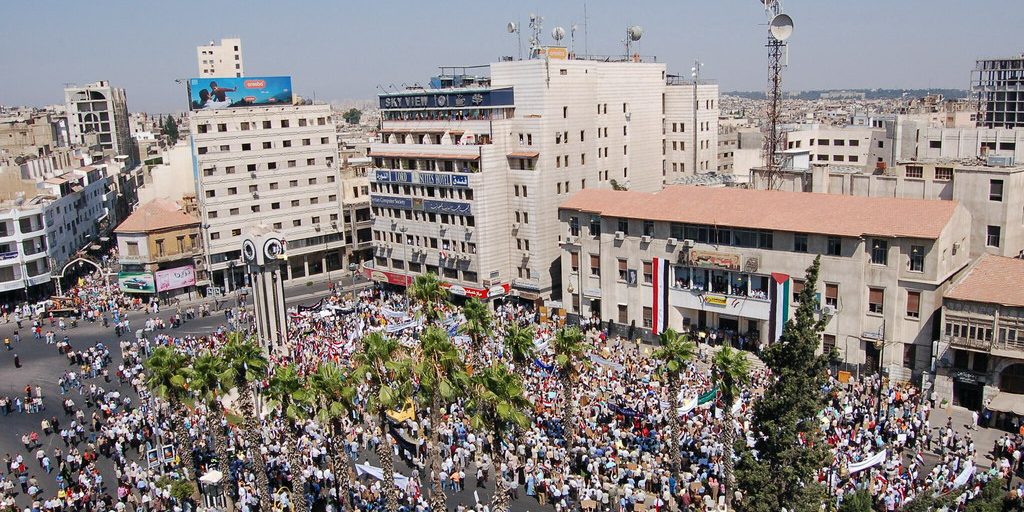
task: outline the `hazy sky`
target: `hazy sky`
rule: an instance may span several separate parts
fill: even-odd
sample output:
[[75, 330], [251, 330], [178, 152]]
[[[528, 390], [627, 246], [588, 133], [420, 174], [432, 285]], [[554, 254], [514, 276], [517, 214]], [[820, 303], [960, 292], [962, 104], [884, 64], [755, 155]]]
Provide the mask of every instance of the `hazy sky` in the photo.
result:
[[[233, 35], [243, 38], [245, 67], [248, 75], [292, 75], [296, 93], [328, 100], [374, 98], [377, 84], [423, 83], [442, 65], [484, 64], [516, 53], [516, 39], [505, 32], [506, 23], [513, 19], [525, 27], [530, 11], [544, 15], [544, 41], [550, 43], [550, 29], [577, 23], [576, 52], [583, 52], [584, 1], [404, 0], [295, 0], [291, 1], [239, 0], [197, 1], [103, 0], [83, 3], [64, 0], [0, 0], [0, 105], [41, 105], [63, 101], [63, 84], [107, 80], [127, 90], [130, 111], [163, 112], [185, 108], [185, 92], [173, 79], [196, 75], [195, 45]], [[783, 82], [786, 89], [893, 87], [918, 88], [938, 87], [967, 88], [975, 57], [1014, 55], [1024, 50], [1024, 1], [1015, 0], [784, 0], [786, 12], [795, 19], [796, 31], [791, 40], [790, 65]], [[639, 51], [668, 63], [670, 71], [687, 75], [695, 57], [704, 62], [704, 77], [717, 79], [723, 90], [763, 90], [767, 66], [763, 44], [767, 20], [759, 0], [587, 0], [588, 42], [591, 54], [620, 54], [626, 25], [639, 24], [646, 30]]]

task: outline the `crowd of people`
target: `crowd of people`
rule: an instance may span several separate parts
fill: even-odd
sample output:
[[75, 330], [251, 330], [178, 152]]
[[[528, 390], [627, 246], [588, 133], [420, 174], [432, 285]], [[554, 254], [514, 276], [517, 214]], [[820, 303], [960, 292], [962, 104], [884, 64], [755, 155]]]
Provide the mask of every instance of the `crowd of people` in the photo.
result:
[[[465, 404], [458, 400], [443, 412], [441, 424], [432, 424], [426, 409], [388, 425], [389, 436], [380, 436], [366, 407], [368, 387], [358, 387], [354, 410], [340, 418], [336, 429], [310, 418], [293, 424], [265, 401], [259, 401], [259, 446], [251, 446], [241, 422], [196, 404], [173, 410], [146, 388], [145, 361], [157, 347], [170, 347], [191, 357], [220, 350], [232, 330], [252, 330], [252, 314], [244, 309], [225, 309], [223, 324], [204, 335], [180, 334], [172, 327], [211, 314], [207, 305], [163, 306], [121, 293], [100, 279], [88, 277], [70, 291], [84, 320], [114, 329], [118, 351], [73, 332], [18, 341], [50, 344], [67, 358], [68, 368], [58, 377], [59, 397], [44, 397], [41, 388], [28, 386], [22, 395], [0, 398], [2, 414], [38, 414], [39, 431], [12, 433], [23, 440], [24, 452], [6, 454], [0, 476], [0, 511], [182, 510], [186, 505], [171, 495], [169, 483], [187, 474], [193, 476], [224, 468], [227, 492], [237, 511], [295, 510], [295, 482], [305, 482], [299, 492], [323, 510], [386, 510], [386, 493], [379, 475], [378, 448], [389, 449], [400, 460], [399, 499], [403, 511], [427, 511], [431, 478], [424, 433], [437, 431], [443, 441], [439, 477], [456, 510], [489, 510], [486, 498], [500, 485], [516, 499], [559, 510], [722, 510], [728, 492], [735, 503], [747, 498], [724, 484], [723, 410], [713, 402], [686, 410], [680, 439], [684, 463], [678, 475], [669, 470], [670, 418], [677, 407], [714, 388], [707, 362], [714, 338], [699, 338], [700, 353], [687, 370], [679, 396], [670, 396], [651, 346], [607, 334], [599, 322], [585, 323], [592, 364], [581, 364], [576, 389], [563, 390], [548, 344], [564, 318], [542, 318], [532, 308], [509, 300], [494, 307], [496, 332], [476, 356], [483, 364], [502, 359], [523, 379], [526, 397], [532, 405], [529, 427], [503, 442], [500, 466], [492, 455], [493, 435], [473, 430]], [[933, 424], [934, 403], [908, 383], [888, 383], [873, 376], [830, 383], [828, 406], [818, 415], [835, 461], [819, 475], [836, 504], [853, 492], [869, 490], [887, 510], [896, 510], [919, 495], [961, 492], [961, 502], [977, 494], [989, 478], [1004, 477], [1009, 487], [1022, 467], [1021, 436], [1005, 436], [993, 448], [994, 463], [983, 469], [972, 438], [949, 424]], [[291, 309], [287, 345], [269, 352], [270, 369], [292, 366], [302, 375], [312, 374], [325, 360], [347, 367], [365, 334], [382, 331], [414, 351], [425, 324], [405, 294], [374, 288], [349, 296], [333, 295], [315, 307]], [[753, 401], [772, 379], [770, 371], [758, 366], [734, 410], [734, 429], [742, 436], [751, 431]], [[536, 359], [516, 366], [501, 340], [509, 325], [535, 325]], [[443, 305], [438, 316], [459, 349], [468, 354], [471, 341], [459, 331], [465, 319], [457, 306]], [[567, 446], [560, 405], [569, 391], [580, 407], [576, 443]], [[46, 313], [24, 306], [5, 312], [11, 322], [47, 322]], [[184, 468], [181, 448], [194, 445], [194, 467]], [[184, 422], [187, 442], [174, 432], [171, 418]], [[335, 474], [334, 456], [346, 459], [344, 474]], [[267, 466], [259, 468], [247, 455], [256, 449]], [[257, 396], [269, 385], [270, 373], [254, 385]], [[229, 460], [219, 460], [218, 442]], [[262, 471], [269, 487], [259, 489]], [[60, 403], [60, 411], [43, 407]]]

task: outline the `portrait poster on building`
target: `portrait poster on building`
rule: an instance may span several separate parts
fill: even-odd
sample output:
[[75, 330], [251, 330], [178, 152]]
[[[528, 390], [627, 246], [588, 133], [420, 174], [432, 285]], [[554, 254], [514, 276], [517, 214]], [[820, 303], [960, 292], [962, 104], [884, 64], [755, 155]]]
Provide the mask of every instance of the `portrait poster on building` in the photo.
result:
[[156, 290], [160, 292], [184, 288], [195, 285], [196, 284], [194, 265], [186, 265], [188, 266], [177, 267], [172, 269], [160, 270], [155, 273], [155, 278]]

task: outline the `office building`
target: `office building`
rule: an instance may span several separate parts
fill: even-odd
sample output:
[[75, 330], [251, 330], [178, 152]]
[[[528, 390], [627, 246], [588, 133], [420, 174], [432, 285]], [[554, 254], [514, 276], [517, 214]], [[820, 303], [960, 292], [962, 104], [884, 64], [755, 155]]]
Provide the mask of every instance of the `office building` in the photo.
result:
[[654, 192], [672, 177], [669, 162], [676, 164], [676, 174], [693, 173], [695, 154], [698, 169], [714, 170], [717, 165], [717, 85], [697, 85], [695, 125], [693, 84], [666, 82], [666, 65], [634, 59], [616, 61], [567, 59], [564, 47], [541, 50], [547, 57], [494, 63], [486, 67], [445, 69], [427, 87], [380, 94], [381, 138], [369, 148], [373, 164], [370, 187], [376, 249], [370, 277], [400, 285], [416, 274], [435, 272], [455, 294], [487, 299], [511, 293], [525, 300], [549, 299], [559, 290], [557, 205], [575, 191], [594, 188], [617, 188]]
[[839, 127], [812, 125], [784, 133], [784, 147], [788, 150], [808, 149], [811, 162], [873, 169], [881, 163], [883, 168], [891, 163], [891, 141], [887, 139], [885, 130], [866, 127]]
[[1014, 129], [973, 127], [969, 128], [921, 128], [915, 132], [916, 144], [916, 153], [913, 158], [920, 160], [954, 160], [987, 159], [994, 156], [1003, 158], [1008, 164], [1019, 163], [1024, 164], [1024, 127]]
[[669, 327], [682, 331], [714, 332], [749, 348], [774, 342], [793, 313], [804, 285], [805, 270], [819, 254], [822, 258], [817, 290], [821, 298], [821, 312], [831, 317], [823, 331], [823, 349], [836, 349], [845, 361], [868, 372], [881, 367], [903, 380], [926, 372], [932, 349], [932, 331], [944, 290], [953, 276], [970, 262], [970, 214], [956, 202], [864, 197], [726, 188], [673, 186], [656, 193], [601, 190], [582, 190], [564, 202], [559, 211], [563, 300], [569, 313], [610, 323], [618, 334], [638, 336]]
[[972, 91], [976, 97], [980, 114], [980, 126], [991, 128], [1007, 128], [1024, 127], [1024, 53], [1012, 57], [977, 60], [972, 75]]
[[344, 228], [341, 219], [342, 207], [340, 183], [336, 166], [338, 150], [334, 125], [329, 105], [274, 105], [200, 110], [192, 112], [189, 119], [193, 142], [197, 192], [213, 284], [231, 291], [243, 282], [243, 270], [238, 262], [244, 232], [258, 225], [264, 225], [283, 234], [287, 243], [288, 264], [283, 273], [286, 279], [325, 279], [329, 271], [341, 269]]
[[82, 87], [74, 86], [65, 88], [65, 99], [71, 145], [98, 146], [106, 157], [127, 156], [127, 167], [132, 168], [137, 164], [137, 156], [129, 125], [129, 113], [124, 89], [113, 87], [106, 81], [99, 81]]
[[244, 76], [241, 39], [234, 38], [221, 39], [219, 45], [212, 41], [205, 45], [197, 46], [197, 61], [199, 77], [240, 77]]

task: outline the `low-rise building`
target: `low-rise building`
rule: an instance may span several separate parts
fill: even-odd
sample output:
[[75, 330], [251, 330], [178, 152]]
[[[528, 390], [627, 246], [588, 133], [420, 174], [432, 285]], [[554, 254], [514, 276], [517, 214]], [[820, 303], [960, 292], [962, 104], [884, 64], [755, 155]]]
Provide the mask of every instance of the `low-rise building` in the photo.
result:
[[164, 199], [156, 199], [143, 204], [115, 229], [120, 264], [123, 272], [152, 273], [156, 292], [171, 292], [175, 294], [194, 291], [196, 284], [207, 280], [200, 234], [200, 222], [197, 215], [186, 212], [174, 202]]
[[740, 189], [674, 186], [655, 193], [601, 190], [581, 190], [560, 206], [562, 256], [560, 267], [563, 302], [570, 313], [609, 322], [624, 333], [644, 334], [666, 328], [711, 332], [734, 341], [742, 337], [747, 348], [774, 342], [790, 317], [804, 285], [804, 272], [818, 254], [822, 256], [818, 286], [822, 313], [830, 316], [822, 337], [825, 349], [836, 348], [845, 361], [869, 371], [882, 367], [898, 378], [917, 377], [927, 369], [931, 354], [934, 322], [947, 283], [969, 262], [970, 214], [957, 202], [864, 197]]
[[1024, 412], [1024, 291], [1018, 284], [1024, 277], [1024, 260], [986, 255], [980, 258], [950, 286], [944, 297], [942, 311], [942, 335], [939, 342], [935, 364], [935, 390], [940, 399], [949, 400], [954, 404], [978, 411], [985, 407], [994, 413], [993, 422], [998, 426], [1006, 427], [1016, 418], [1018, 425]]

